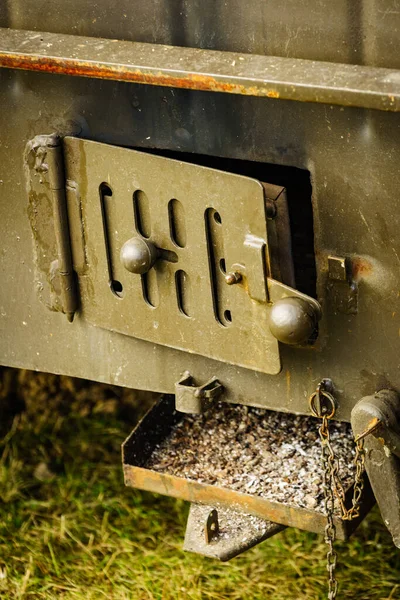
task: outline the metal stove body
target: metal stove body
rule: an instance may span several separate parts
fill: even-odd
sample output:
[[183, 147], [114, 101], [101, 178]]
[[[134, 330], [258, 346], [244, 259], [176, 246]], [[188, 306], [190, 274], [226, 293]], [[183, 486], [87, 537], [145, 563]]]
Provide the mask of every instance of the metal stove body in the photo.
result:
[[[43, 1], [9, 0], [0, 6], [0, 177], [2, 264], [0, 363], [7, 365], [64, 374], [175, 395], [180, 411], [199, 412], [202, 401], [220, 397], [226, 401], [309, 415], [309, 397], [323, 378], [330, 378], [337, 403], [335, 418], [348, 421], [358, 400], [384, 390], [400, 391], [399, 346], [400, 243], [399, 238], [400, 91], [399, 16], [392, 0], [380, 2], [299, 2], [292, 0], [279, 8], [273, 1], [256, 0], [249, 7], [239, 0], [215, 2], [122, 1], [118, 11], [106, 0], [89, 8], [77, 0], [68, 0], [59, 11], [48, 11]], [[387, 428], [396, 429], [398, 421], [388, 419]]]

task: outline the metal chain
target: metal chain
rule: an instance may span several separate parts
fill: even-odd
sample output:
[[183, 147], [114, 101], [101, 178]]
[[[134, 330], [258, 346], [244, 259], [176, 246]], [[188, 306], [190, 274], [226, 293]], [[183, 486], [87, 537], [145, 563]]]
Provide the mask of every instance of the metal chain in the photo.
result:
[[338, 501], [342, 519], [350, 521], [360, 516], [360, 502], [364, 486], [363, 476], [365, 464], [364, 438], [368, 431], [355, 439], [356, 451], [354, 462], [356, 470], [351, 507], [347, 510], [345, 491], [339, 475], [339, 465], [331, 444], [329, 428], [329, 420], [334, 416], [336, 409], [335, 400], [332, 394], [327, 390], [327, 381], [322, 380], [308, 402], [315, 417], [323, 419], [318, 431], [322, 449], [323, 482], [324, 498], [324, 506], [327, 519], [327, 524], [325, 528], [325, 541], [328, 546], [327, 557], [327, 568], [329, 580], [328, 600], [336, 600], [338, 585], [335, 575], [335, 571], [337, 563], [337, 555], [334, 549], [334, 544], [336, 537], [336, 528], [334, 522], [335, 497]]
[[[329, 452], [326, 444], [322, 444], [322, 451], [323, 477], [324, 501], [324, 506], [327, 519], [327, 523], [325, 529], [325, 542], [328, 546], [327, 557], [328, 585], [328, 600], [335, 600], [337, 593], [338, 584], [335, 576], [335, 572], [337, 561], [337, 555], [334, 549], [334, 543], [336, 539], [336, 529], [333, 518], [334, 510], [334, 494], [332, 482], [332, 474], [329, 465]], [[325, 417], [319, 431], [320, 437], [324, 436], [326, 431], [328, 431], [327, 420]]]

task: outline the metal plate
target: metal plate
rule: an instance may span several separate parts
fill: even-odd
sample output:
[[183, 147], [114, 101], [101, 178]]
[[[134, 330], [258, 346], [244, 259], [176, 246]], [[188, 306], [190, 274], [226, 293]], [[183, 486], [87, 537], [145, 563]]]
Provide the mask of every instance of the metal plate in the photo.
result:
[[[278, 344], [268, 329], [267, 267], [269, 263], [264, 193], [263, 186], [257, 180], [144, 153], [75, 138], [68, 137], [63, 141], [66, 162], [67, 190], [75, 267], [80, 277], [80, 291], [84, 318], [95, 325], [131, 336], [271, 374], [277, 374], [281, 369]], [[132, 274], [123, 267], [119, 258], [122, 245], [133, 236], [147, 238], [163, 251], [163, 256], [146, 275]], [[224, 279], [225, 273], [239, 268], [244, 275], [240, 284], [227, 286]], [[82, 229], [83, 239], [75, 234]]]

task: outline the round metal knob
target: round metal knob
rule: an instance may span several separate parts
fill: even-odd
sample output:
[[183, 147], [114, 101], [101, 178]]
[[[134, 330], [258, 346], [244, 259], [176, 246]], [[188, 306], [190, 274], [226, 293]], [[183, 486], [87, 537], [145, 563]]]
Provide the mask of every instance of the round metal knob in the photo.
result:
[[138, 237], [134, 237], [124, 243], [121, 249], [120, 256], [121, 263], [129, 272], [137, 274], [143, 274], [148, 272], [152, 267], [159, 256], [159, 252], [157, 248], [153, 243]]
[[304, 299], [297, 297], [288, 297], [279, 300], [273, 304], [270, 314], [269, 328], [271, 332], [277, 340], [283, 343], [291, 345], [300, 345], [305, 343], [310, 338], [316, 327], [320, 315], [312, 303]]

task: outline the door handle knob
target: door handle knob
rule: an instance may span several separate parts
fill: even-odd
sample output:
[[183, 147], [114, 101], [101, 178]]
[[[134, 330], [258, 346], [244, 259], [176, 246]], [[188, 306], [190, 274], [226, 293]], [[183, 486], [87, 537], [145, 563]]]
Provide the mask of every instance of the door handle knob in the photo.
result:
[[151, 242], [139, 237], [133, 237], [124, 243], [120, 252], [120, 259], [122, 264], [129, 272], [141, 275], [147, 273], [153, 266], [160, 254], [159, 249]]

